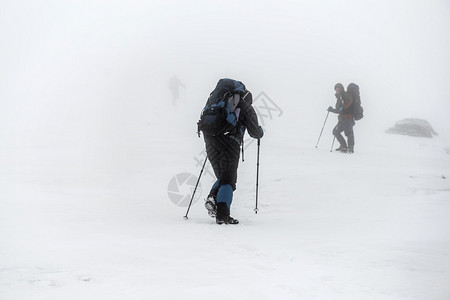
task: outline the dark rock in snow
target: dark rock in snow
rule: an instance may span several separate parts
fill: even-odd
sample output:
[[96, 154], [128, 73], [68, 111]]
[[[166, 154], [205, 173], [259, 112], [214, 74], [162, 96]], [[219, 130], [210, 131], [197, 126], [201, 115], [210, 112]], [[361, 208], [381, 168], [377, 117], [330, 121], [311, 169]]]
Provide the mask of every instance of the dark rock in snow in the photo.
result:
[[386, 133], [399, 134], [420, 137], [426, 137], [430, 138], [438, 134], [434, 130], [429, 122], [425, 120], [412, 118], [408, 118], [403, 120], [399, 121], [392, 127], [387, 130], [386, 129]]

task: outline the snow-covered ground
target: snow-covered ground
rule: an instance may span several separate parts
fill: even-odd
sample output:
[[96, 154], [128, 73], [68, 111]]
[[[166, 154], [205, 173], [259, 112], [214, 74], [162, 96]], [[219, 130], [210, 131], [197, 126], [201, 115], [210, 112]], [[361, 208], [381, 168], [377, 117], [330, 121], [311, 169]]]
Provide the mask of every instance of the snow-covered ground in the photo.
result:
[[[254, 214], [255, 199], [256, 143], [247, 147], [244, 162], [240, 164], [238, 186], [231, 214], [241, 221], [237, 226], [219, 226], [207, 215], [202, 202], [213, 179], [206, 172], [201, 181], [200, 200], [191, 207], [188, 220], [183, 219], [187, 208], [174, 205], [167, 194], [168, 184], [172, 177], [183, 172], [198, 174], [200, 170], [195, 158], [201, 159], [203, 144], [195, 135], [195, 114], [198, 109], [184, 102], [174, 108], [168, 103], [159, 105], [160, 114], [150, 120], [141, 112], [117, 136], [128, 137], [129, 141], [101, 147], [16, 146], [2, 147], [0, 193], [0, 294], [2, 299], [329, 299], [450, 299], [450, 157], [445, 139], [440, 137], [429, 139], [385, 134], [382, 127], [363, 133], [369, 119], [362, 119], [355, 128], [357, 143], [355, 155], [330, 153], [331, 129], [336, 119], [330, 115], [318, 148], [314, 147], [323, 120], [317, 120], [314, 135], [292, 125], [289, 112], [266, 125], [266, 136], [261, 140], [259, 214]], [[193, 111], [179, 121], [171, 127], [172, 115], [184, 111]]]
[[[229, 299], [450, 300], [450, 141], [449, 125], [450, 32], [449, 4], [445, 1], [380, 0], [376, 1], [341, 0], [302, 1], [138, 0], [42, 1], [20, 0], [1, 2], [0, 17], [1, 48], [0, 65], [0, 300], [121, 299]], [[218, 79], [228, 77], [243, 81], [257, 99], [255, 103], [266, 134], [261, 141], [259, 199], [259, 213], [255, 216], [256, 143], [246, 142], [245, 161], [240, 163], [231, 215], [241, 221], [238, 226], [218, 226], [206, 213], [202, 203], [213, 180], [208, 163], [187, 221], [183, 218], [187, 208], [173, 204], [174, 178], [199, 174], [204, 156], [204, 144], [196, 135], [196, 124], [201, 109]], [[353, 156], [330, 151], [336, 116], [330, 114], [317, 150], [315, 146], [329, 105], [335, 105], [333, 85], [340, 81], [346, 86], [352, 81], [360, 85], [365, 117], [355, 126], [356, 146]], [[427, 119], [439, 134], [431, 139], [385, 134], [385, 130], [406, 117]], [[169, 84], [174, 77], [180, 79], [179, 98], [174, 106]], [[178, 193], [189, 196], [193, 184], [184, 184]]]

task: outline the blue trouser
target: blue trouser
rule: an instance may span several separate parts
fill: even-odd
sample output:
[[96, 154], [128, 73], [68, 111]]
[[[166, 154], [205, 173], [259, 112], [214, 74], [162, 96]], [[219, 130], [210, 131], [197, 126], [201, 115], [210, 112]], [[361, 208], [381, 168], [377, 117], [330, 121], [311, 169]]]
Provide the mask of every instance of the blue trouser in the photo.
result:
[[232, 202], [233, 194], [233, 190], [231, 186], [232, 185], [226, 184], [223, 185], [222, 184], [218, 190], [216, 201], [218, 203], [223, 202], [227, 204], [228, 210], [230, 210], [230, 207]]
[[215, 198], [217, 203], [222, 202], [226, 202], [227, 206], [229, 210], [232, 202], [233, 194], [233, 189], [231, 185], [227, 184], [220, 185], [220, 180], [217, 180], [213, 185], [209, 194], [209, 196], [211, 196]]
[[215, 198], [217, 197], [218, 191], [220, 187], [220, 180], [218, 179], [213, 185], [208, 196], [209, 197], [211, 196]]
[[207, 156], [212, 166], [217, 179], [212, 188], [209, 196], [216, 196], [216, 202], [222, 202], [226, 203], [229, 210], [233, 197], [233, 192], [236, 188], [237, 174], [237, 170], [239, 162], [240, 150], [240, 145], [233, 139], [227, 136], [209, 137], [205, 136]]

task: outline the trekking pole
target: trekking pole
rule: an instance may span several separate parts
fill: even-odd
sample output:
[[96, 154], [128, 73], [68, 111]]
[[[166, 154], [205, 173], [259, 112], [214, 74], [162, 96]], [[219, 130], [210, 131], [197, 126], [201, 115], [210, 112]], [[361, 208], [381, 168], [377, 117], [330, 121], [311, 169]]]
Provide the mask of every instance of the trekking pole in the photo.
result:
[[258, 197], [259, 179], [259, 166], [260, 148], [260, 139], [258, 139], [257, 146], [257, 169], [256, 186], [256, 202], [255, 208], [254, 210], [256, 215], [258, 212]]
[[316, 145], [315, 148], [317, 148], [320, 140], [321, 138], [321, 136], [323, 132], [327, 119], [329, 115], [329, 111], [328, 110], [326, 117], [322, 128], [320, 134]]
[[331, 147], [330, 152], [332, 152], [334, 144], [336, 138], [334, 135], [333, 141]]
[[202, 174], [207, 160], [207, 157], [206, 157], [204, 162], [200, 173], [194, 190], [191, 198], [190, 201], [186, 214], [184, 217], [185, 220], [188, 220], [188, 215], [193, 199], [198, 185]]

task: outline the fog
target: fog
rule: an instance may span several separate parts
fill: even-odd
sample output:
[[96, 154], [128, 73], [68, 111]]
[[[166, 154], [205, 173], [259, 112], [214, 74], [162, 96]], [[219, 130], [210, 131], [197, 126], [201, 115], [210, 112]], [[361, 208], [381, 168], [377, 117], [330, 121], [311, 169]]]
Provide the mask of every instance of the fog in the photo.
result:
[[[333, 86], [336, 82], [359, 83], [366, 117], [355, 130], [360, 134], [384, 130], [402, 118], [415, 117], [428, 120], [442, 136], [450, 125], [448, 118], [450, 87], [450, 3], [446, 1], [347, 1], [29, 1], [2, 1], [0, 16], [0, 30], [2, 38], [0, 97], [0, 137], [3, 149], [13, 147], [39, 147], [101, 145], [112, 143], [133, 143], [136, 136], [130, 137], [124, 128], [143, 121], [154, 125], [153, 130], [165, 131], [157, 126], [161, 115], [173, 108], [168, 84], [170, 77], [177, 76], [186, 88], [181, 89], [180, 101], [190, 105], [197, 114], [219, 78], [229, 77], [243, 81], [254, 94], [263, 91], [285, 111], [276, 133], [299, 131], [299, 136], [317, 137], [328, 106], [335, 103]], [[173, 119], [174, 127], [195, 127], [195, 117]], [[181, 108], [175, 112], [183, 115]], [[122, 131], [121, 139], [116, 135]]]
[[[448, 179], [450, 175], [450, 1], [384, 0], [270, 1], [68, 0], [0, 0], [0, 238], [0, 299], [202, 299], [207, 298], [284, 299], [449, 299], [450, 204]], [[261, 101], [253, 103], [265, 132], [260, 149], [246, 141], [245, 162], [239, 162], [238, 185], [233, 197], [232, 216], [240, 220], [239, 226], [218, 226], [205, 212], [203, 201], [216, 179], [209, 164], [199, 173], [205, 158], [204, 143], [195, 133], [200, 112], [219, 79], [225, 77], [241, 80], [255, 97], [264, 94], [276, 111], [259, 110]], [[330, 153], [337, 116], [330, 113], [318, 149], [314, 148], [329, 106], [335, 104], [334, 85], [338, 82], [359, 84], [365, 117], [355, 125], [355, 154]], [[384, 132], [405, 117], [427, 119], [439, 135], [431, 138], [395, 135]], [[194, 199], [188, 221], [181, 218], [188, 215], [181, 199]], [[191, 194], [198, 174], [202, 177], [194, 198]]]

